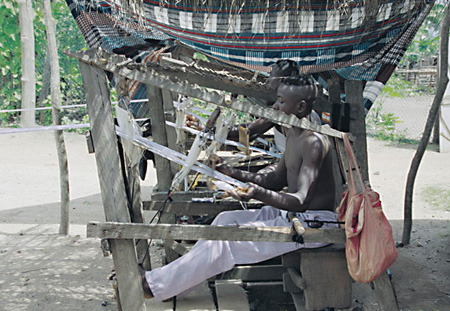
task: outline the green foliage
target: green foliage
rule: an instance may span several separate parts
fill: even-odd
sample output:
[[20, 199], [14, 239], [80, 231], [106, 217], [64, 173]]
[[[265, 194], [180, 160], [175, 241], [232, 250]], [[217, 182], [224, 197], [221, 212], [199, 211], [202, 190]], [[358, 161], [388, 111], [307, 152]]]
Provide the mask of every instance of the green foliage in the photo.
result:
[[448, 5], [447, 1], [437, 2], [433, 7], [429, 14], [422, 25], [419, 29], [413, 41], [409, 47], [400, 65], [405, 64], [406, 61], [417, 61], [421, 58], [425, 56], [434, 55], [438, 55], [439, 51], [439, 35], [440, 25], [444, 15], [444, 10], [446, 5]]
[[[20, 101], [21, 95], [20, 87], [21, 85], [20, 79], [21, 73], [21, 58], [20, 35], [19, 30], [20, 28], [18, 16], [18, 7], [15, 1], [8, 6], [0, 6], [0, 29], [3, 29], [0, 32], [0, 67], [1, 71], [0, 78], [0, 86], [1, 90], [0, 95], [0, 109], [13, 109], [18, 107], [15, 104], [10, 106], [10, 103], [15, 103]], [[0, 114], [0, 124], [3, 121], [10, 123], [14, 122], [15, 118], [15, 114]]]
[[[0, 6], [0, 47], [0, 110], [8, 110], [20, 108], [21, 102], [21, 50], [19, 17], [17, 1], [5, 1], [4, 5]], [[64, 55], [62, 51], [67, 50], [77, 51], [86, 48], [85, 41], [71, 14], [69, 9], [64, 1], [52, 1], [52, 11], [56, 26], [56, 33], [58, 45], [61, 81], [61, 99], [62, 105], [85, 103], [84, 93], [78, 62], [74, 59]], [[42, 1], [33, 1], [34, 18], [33, 22], [34, 26], [36, 67], [36, 93], [39, 97], [43, 85], [43, 75], [47, 74], [44, 69], [47, 50], [46, 32]], [[17, 123], [18, 113], [0, 113], [0, 125], [9, 125]], [[37, 113], [39, 121], [45, 125], [51, 124], [51, 112]], [[71, 114], [77, 120], [81, 120], [85, 112], [80, 111], [77, 115]], [[48, 95], [43, 101], [44, 105], [51, 106]]]
[[401, 122], [398, 117], [391, 113], [387, 113], [383, 112], [382, 107], [382, 103], [372, 107], [370, 112], [366, 118], [366, 123], [367, 131], [368, 135], [378, 139], [388, 141], [400, 143], [412, 143], [413, 141], [406, 138], [406, 135], [402, 133], [398, 133], [396, 129], [396, 124]]
[[390, 97], [404, 97], [419, 96], [427, 94], [431, 94], [434, 92], [434, 88], [428, 85], [417, 85], [409, 81], [403, 79], [403, 77], [399, 75], [394, 73], [383, 88], [382, 93], [383, 94]]
[[198, 59], [206, 62], [210, 62], [209, 61], [208, 57], [204, 54], [199, 52], [195, 52], [193, 56], [194, 59]]
[[[436, 60], [439, 54], [440, 25], [443, 18], [445, 6], [448, 5], [447, 1], [438, 1], [434, 6], [417, 33], [411, 44], [407, 50], [398, 67], [407, 69], [421, 61], [423, 59], [431, 60], [430, 56], [434, 56]], [[393, 74], [383, 89], [383, 93], [388, 96], [397, 97], [419, 96], [425, 94], [432, 94], [436, 90], [432, 87], [427, 85], [417, 85], [405, 80], [402, 76]]]

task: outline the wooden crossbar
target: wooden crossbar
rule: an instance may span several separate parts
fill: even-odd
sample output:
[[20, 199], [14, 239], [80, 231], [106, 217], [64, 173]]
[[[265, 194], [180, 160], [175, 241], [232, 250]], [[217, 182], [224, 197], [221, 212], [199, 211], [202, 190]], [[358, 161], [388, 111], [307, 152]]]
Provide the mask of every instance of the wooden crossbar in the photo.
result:
[[[289, 115], [277, 110], [265, 108], [247, 101], [244, 103], [238, 100], [232, 98], [228, 99], [217, 91], [207, 90], [191, 83], [186, 80], [182, 83], [172, 81], [168, 71], [162, 73], [141, 64], [136, 64], [130, 67], [124, 67], [117, 65], [119, 56], [100, 51], [90, 50], [83, 52], [65, 52], [65, 54], [75, 58], [82, 62], [113, 73], [129, 79], [138, 81], [181, 94], [208, 102], [223, 107], [251, 114], [257, 117], [264, 118], [274, 123], [287, 127], [297, 127], [321, 133], [333, 137], [342, 138], [342, 132], [335, 130], [328, 126], [323, 126], [310, 122], [304, 118], [300, 119], [293, 115]], [[355, 139], [349, 134], [350, 141]], [[173, 77], [178, 76], [179, 72], [173, 75]]]
[[[293, 228], [289, 227], [263, 227], [239, 226], [189, 225], [157, 224], [122, 223], [114, 222], [89, 222], [87, 226], [87, 237], [91, 237], [111, 239], [168, 239], [199, 240], [217, 240], [240, 241], [269, 242], [293, 242]], [[306, 228], [306, 232], [303, 236], [305, 243], [345, 243], [345, 234], [344, 230], [340, 228], [318, 229]]]

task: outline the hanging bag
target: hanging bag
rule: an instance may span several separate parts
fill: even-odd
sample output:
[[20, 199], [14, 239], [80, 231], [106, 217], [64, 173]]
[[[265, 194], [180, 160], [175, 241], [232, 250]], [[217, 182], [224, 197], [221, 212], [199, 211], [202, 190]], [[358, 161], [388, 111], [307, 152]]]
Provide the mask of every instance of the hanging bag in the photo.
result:
[[[344, 193], [340, 205], [337, 210], [339, 221], [345, 221], [346, 245], [346, 254], [348, 269], [351, 276], [357, 282], [367, 283], [376, 280], [396, 259], [398, 254], [392, 233], [392, 229], [387, 219], [382, 210], [379, 194], [369, 187], [365, 187], [351, 146], [347, 135], [343, 134], [343, 139], [347, 156], [347, 160], [349, 171], [348, 189]], [[354, 176], [351, 168], [353, 164], [358, 180], [361, 186], [362, 192], [357, 194]]]

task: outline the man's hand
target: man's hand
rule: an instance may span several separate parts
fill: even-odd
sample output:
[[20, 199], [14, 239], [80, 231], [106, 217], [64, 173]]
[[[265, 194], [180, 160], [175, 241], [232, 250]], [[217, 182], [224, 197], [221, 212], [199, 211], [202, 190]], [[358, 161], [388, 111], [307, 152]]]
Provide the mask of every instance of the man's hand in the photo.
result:
[[260, 186], [257, 185], [252, 183], [246, 183], [243, 187], [239, 187], [234, 190], [229, 190], [225, 192], [229, 194], [229, 195], [238, 200], [243, 201], [248, 201], [254, 197], [257, 191]]
[[210, 166], [214, 169], [226, 175], [230, 175], [231, 173], [232, 168], [224, 162], [222, 158], [214, 154], [209, 157]]
[[190, 127], [200, 131], [204, 130], [202, 129], [204, 128], [200, 125], [200, 121], [196, 118], [194, 116], [188, 115], [186, 117], [186, 121], [185, 123], [187, 127]]

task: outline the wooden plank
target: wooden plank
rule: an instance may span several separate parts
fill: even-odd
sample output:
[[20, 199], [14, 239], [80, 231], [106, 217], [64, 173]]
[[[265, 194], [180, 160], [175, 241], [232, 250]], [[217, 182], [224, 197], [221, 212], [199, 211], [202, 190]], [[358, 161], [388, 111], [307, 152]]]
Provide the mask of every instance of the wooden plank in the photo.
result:
[[[163, 99], [161, 89], [150, 84], [146, 84], [149, 101], [149, 112], [151, 116], [152, 126], [152, 135], [153, 141], [164, 146], [168, 147], [168, 141], [165, 123], [165, 119], [163, 105]], [[173, 176], [172, 176], [170, 167], [170, 161], [161, 157], [161, 156], [155, 154], [155, 159], [158, 184], [158, 190], [167, 192], [170, 188]]]
[[[181, 256], [189, 252], [189, 247], [186, 246], [186, 244], [172, 240], [165, 240], [164, 242], [164, 246], [169, 248], [171, 249], [179, 255]], [[169, 262], [171, 261], [173, 260], [169, 260]]]
[[307, 310], [321, 310], [327, 308], [347, 308], [351, 306], [351, 279], [347, 269], [347, 264], [344, 252], [318, 253], [311, 253], [302, 253], [300, 267], [301, 276], [305, 283], [304, 291], [305, 301], [305, 306]]
[[[192, 215], [197, 216], [206, 215], [213, 216], [223, 211], [238, 210], [242, 209], [241, 204], [237, 201], [228, 201], [227, 203], [195, 202], [176, 201], [172, 202], [166, 202], [166, 207], [165, 205], [164, 211], [168, 213], [173, 213], [177, 215]], [[144, 210], [158, 210], [162, 205], [164, 201], [144, 201]], [[260, 208], [265, 204], [260, 203], [256, 203], [258, 204], [247, 205], [248, 209], [249, 208], [255, 209]]]
[[394, 311], [399, 310], [399, 308], [395, 292], [392, 284], [386, 271], [380, 277], [373, 282], [375, 288], [375, 292], [378, 300], [379, 306], [381, 311]]
[[207, 280], [194, 288], [185, 296], [177, 297], [176, 304], [176, 311], [215, 311], [216, 307], [214, 301], [211, 290], [209, 289]]
[[301, 276], [297, 269], [291, 268], [289, 268], [287, 269], [289, 277], [293, 284], [298, 288], [304, 290], [306, 286], [306, 282], [305, 281]]
[[215, 282], [216, 293], [217, 295], [218, 311], [245, 311], [250, 309], [248, 302], [247, 295], [244, 289], [240, 286], [236, 284], [231, 284], [227, 282], [222, 282], [219, 280]]
[[[194, 198], [198, 198], [213, 197], [214, 193], [214, 191], [177, 191], [172, 194], [171, 197], [173, 201], [186, 201], [184, 202], [191, 201], [193, 197]], [[163, 201], [165, 200], [167, 196], [167, 192], [153, 192], [151, 196], [153, 202], [154, 201]], [[145, 206], [145, 202], [144, 200], [144, 204]]]
[[330, 113], [331, 111], [331, 127], [340, 130], [341, 111], [342, 109], [341, 96], [341, 92], [340, 83], [338, 79], [330, 79], [326, 82], [328, 83], [328, 87], [329, 99], [332, 107]]
[[321, 118], [322, 116], [322, 112], [331, 112], [332, 108], [331, 104], [324, 95], [320, 95], [315, 101], [313, 105], [314, 112], [315, 110]]
[[355, 138], [353, 146], [355, 151], [355, 155], [362, 175], [363, 181], [369, 181], [368, 169], [367, 148], [366, 130], [365, 121], [365, 113], [362, 81], [345, 81], [346, 101], [350, 106], [351, 113], [350, 116], [350, 131]]
[[[119, 151], [123, 152], [119, 153], [120, 159], [124, 162], [121, 162], [125, 168], [125, 183], [128, 200], [131, 204], [131, 221], [138, 223], [145, 223], [142, 211], [142, 206], [140, 182], [139, 171], [139, 162], [141, 151], [137, 146], [125, 140], [120, 140]], [[138, 261], [143, 265], [146, 270], [151, 270], [151, 264], [150, 257], [148, 253], [149, 244], [147, 240], [143, 239], [136, 242], [136, 250]], [[116, 83], [116, 87], [118, 94], [120, 94], [125, 103], [125, 106], [129, 106], [130, 102], [129, 91], [129, 82], [124, 78], [120, 78], [118, 83]], [[121, 145], [124, 149], [120, 148]]]
[[223, 107], [229, 108], [254, 115], [254, 116], [267, 119], [277, 124], [289, 127], [293, 126], [317, 132], [331, 136], [341, 138], [342, 134], [338, 131], [333, 129], [328, 126], [323, 126], [310, 122], [305, 119], [299, 119], [293, 115], [288, 115], [280, 111], [274, 110], [270, 108], [264, 108], [248, 101], [244, 102], [233, 98], [229, 100], [223, 95], [215, 91], [208, 91], [196, 85], [190, 84], [187, 79], [182, 82], [174, 82], [167, 76], [161, 72], [157, 72], [153, 69], [149, 67], [135, 66], [129, 68], [115, 65], [119, 62], [115, 60], [115, 56], [107, 53], [101, 53], [103, 57], [96, 56], [95, 51], [91, 50], [84, 52], [66, 52], [66, 54], [78, 59], [82, 62], [85, 62], [116, 74], [138, 81], [168, 90], [191, 97], [203, 100], [210, 103]]
[[[139, 223], [145, 223], [142, 207], [140, 181], [138, 164], [128, 167], [127, 173], [130, 192], [132, 200], [132, 209], [134, 217], [134, 222]], [[146, 270], [151, 270], [151, 265], [150, 256], [148, 253], [149, 244], [147, 239], [142, 239], [137, 241], [136, 248], [137, 257], [139, 262], [143, 265]]]
[[[107, 221], [129, 222], [130, 218], [127, 206], [125, 187], [121, 167], [110, 99], [105, 72], [97, 68], [92, 67], [83, 63], [79, 63], [86, 93], [86, 97], [91, 126], [91, 132], [95, 147], [95, 153], [103, 204]], [[114, 265], [116, 269], [120, 301], [123, 310], [145, 310], [144, 300], [136, 258], [134, 240], [130, 239], [110, 241]]]
[[281, 265], [247, 265], [245, 266], [236, 266], [231, 270], [223, 274], [219, 279], [239, 279], [244, 282], [267, 281], [282, 281], [282, 275], [286, 272], [286, 268]]
[[[161, 91], [163, 102], [163, 107], [164, 111], [165, 121], [169, 121], [175, 123], [176, 121], [175, 109], [174, 108], [173, 101], [177, 99], [173, 93], [167, 90], [163, 89]], [[167, 137], [167, 146], [173, 150], [181, 152], [180, 146], [176, 144], [177, 138], [176, 129], [164, 123]], [[171, 172], [171, 176], [175, 176], [175, 175], [179, 170], [179, 165], [175, 163], [170, 161]]]
[[[105, 223], [95, 222], [89, 222], [87, 226], [87, 237], [92, 237], [114, 239], [162, 239], [166, 238], [178, 240], [218, 240], [241, 241], [291, 242], [292, 242], [293, 227], [262, 227], [240, 226], [223, 226], [201, 225], [181, 225], [159, 224], [140, 224], [109, 222]], [[306, 232], [303, 236], [305, 243], [316, 243], [320, 242], [329, 243], [345, 243], [345, 234], [344, 230], [340, 228], [318, 229], [306, 228]]]
[[291, 274], [287, 272], [283, 274], [283, 290], [284, 292], [293, 293], [302, 293], [303, 291], [299, 286], [295, 284], [290, 275]]

